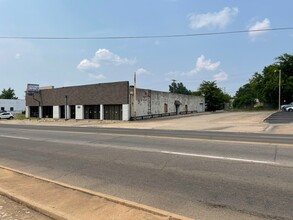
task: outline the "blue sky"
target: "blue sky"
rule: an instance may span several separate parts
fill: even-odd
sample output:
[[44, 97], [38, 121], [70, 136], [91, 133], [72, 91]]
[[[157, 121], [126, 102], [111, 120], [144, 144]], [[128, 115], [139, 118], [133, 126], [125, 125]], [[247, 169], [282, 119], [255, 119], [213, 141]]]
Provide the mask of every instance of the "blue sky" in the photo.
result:
[[[254, 32], [229, 35], [220, 35], [177, 38], [125, 39], [113, 40], [39, 40], [17, 39], [0, 39], [0, 90], [11, 87], [15, 90], [18, 97], [23, 98], [27, 83], [35, 83], [44, 86], [52, 85], [58, 87], [118, 81], [129, 81], [133, 84], [133, 72], [137, 72], [137, 87], [166, 91], [173, 78], [181, 82], [190, 90], [196, 90], [203, 80], [217, 80], [217, 85], [233, 96], [238, 88], [247, 82], [254, 73], [273, 63], [274, 58], [284, 53], [293, 53], [293, 30], [282, 31]], [[8, 36], [73, 37], [95, 37], [187, 34], [284, 27], [293, 27], [293, 0], [270, 1], [266, 0], [249, 1], [237, 0], [208, 0], [204, 1], [188, 0], [102, 0], [98, 1], [90, 0], [77, 1], [67, 0], [0, 0], [0, 37]]]

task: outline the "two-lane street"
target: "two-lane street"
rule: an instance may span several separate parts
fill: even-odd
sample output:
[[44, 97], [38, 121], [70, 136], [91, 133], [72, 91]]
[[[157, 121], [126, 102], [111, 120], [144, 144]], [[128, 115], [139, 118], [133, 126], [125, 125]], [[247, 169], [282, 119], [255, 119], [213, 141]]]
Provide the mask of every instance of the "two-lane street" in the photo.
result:
[[178, 131], [118, 129], [30, 126], [0, 125], [0, 165], [9, 167], [51, 179], [127, 199], [173, 212], [195, 218], [206, 219], [210, 216], [233, 216], [235, 212], [244, 218], [251, 215], [259, 217], [292, 219], [293, 189], [293, 137], [289, 135], [274, 135], [237, 133]]

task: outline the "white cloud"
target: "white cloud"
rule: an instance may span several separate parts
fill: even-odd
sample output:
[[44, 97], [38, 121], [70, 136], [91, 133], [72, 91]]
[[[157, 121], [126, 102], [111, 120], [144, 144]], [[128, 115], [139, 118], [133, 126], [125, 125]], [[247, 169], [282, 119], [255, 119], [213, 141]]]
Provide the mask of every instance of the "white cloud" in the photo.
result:
[[92, 60], [97, 63], [104, 62], [102, 63], [107, 63], [117, 65], [126, 64], [130, 64], [134, 63], [134, 60], [130, 60], [126, 58], [122, 58], [119, 56], [113, 53], [106, 49], [99, 49], [95, 54], [94, 58]]
[[83, 60], [79, 63], [79, 64], [77, 68], [82, 71], [89, 71], [97, 69], [101, 66], [99, 65], [101, 64], [85, 59]]
[[254, 31], [253, 33], [253, 30], [268, 29], [270, 28], [271, 23], [269, 19], [267, 18], [266, 18], [262, 21], [258, 21], [253, 25], [249, 28], [249, 31], [251, 32], [248, 33], [251, 38], [251, 39], [255, 40], [258, 37], [266, 33], [266, 31]]
[[16, 53], [15, 55], [15, 59], [19, 59], [21, 56], [21, 54], [20, 53]]
[[212, 71], [217, 69], [220, 65], [220, 61], [218, 61], [214, 63], [209, 59], [205, 59], [205, 57], [206, 56], [202, 55], [197, 59], [196, 63], [196, 67], [195, 69], [197, 72], [203, 70], [203, 69], [208, 71]]
[[206, 59], [204, 55], [201, 55], [201, 56], [197, 58], [195, 68], [187, 72], [183, 72], [180, 74], [176, 72], [172, 72], [174, 76], [174, 73], [177, 75], [186, 76], [192, 76], [197, 74], [201, 71], [203, 70], [210, 71], [215, 71], [220, 66], [221, 62], [219, 61], [213, 63], [211, 60], [212, 59]]
[[[181, 77], [192, 76], [194, 76], [198, 74], [202, 71], [210, 72], [214, 73], [218, 70], [221, 63], [220, 61], [214, 62], [211, 61], [211, 59], [206, 59], [204, 55], [202, 55], [197, 58], [195, 68], [187, 72], [181, 72], [175, 71], [166, 73], [166, 80], [177, 79]], [[213, 79], [219, 82], [227, 81], [228, 79], [228, 74], [225, 72], [221, 70], [221, 71], [214, 75], [213, 74]]]
[[211, 13], [211, 12], [204, 14], [194, 14], [190, 16], [189, 17], [190, 23], [189, 25], [191, 29], [195, 29], [206, 28], [223, 28], [227, 26], [232, 20], [233, 18], [237, 16], [239, 12], [238, 8], [233, 8], [225, 7], [222, 11]]
[[98, 74], [97, 75], [95, 74], [90, 74], [92, 73], [88, 74], [89, 77], [93, 79], [100, 80], [107, 78], [102, 74]]
[[213, 76], [214, 80], [218, 81], [219, 82], [227, 81], [228, 79], [228, 74], [226, 72], [222, 71], [220, 72], [217, 74], [216, 74]]
[[149, 74], [149, 72], [143, 68], [140, 68], [135, 71], [137, 75], [138, 76], [142, 75]]
[[100, 50], [96, 51], [95, 56], [89, 60], [90, 59], [83, 59], [79, 64], [77, 67], [80, 71], [90, 72], [94, 72], [103, 65], [114, 65], [116, 66], [124, 64], [131, 64], [135, 63], [135, 60], [131, 60], [126, 58], [123, 58], [118, 55], [117, 55], [106, 49], [98, 49]]

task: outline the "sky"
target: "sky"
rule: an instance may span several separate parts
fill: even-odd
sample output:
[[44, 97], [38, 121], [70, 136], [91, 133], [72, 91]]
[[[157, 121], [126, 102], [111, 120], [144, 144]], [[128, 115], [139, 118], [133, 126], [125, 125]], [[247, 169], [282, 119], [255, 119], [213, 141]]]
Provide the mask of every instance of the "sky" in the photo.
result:
[[[283, 27], [293, 27], [293, 0], [270, 1], [266, 0], [249, 1], [237, 0], [207, 0], [203, 1], [191, 0], [85, 0], [0, 0], [0, 90], [12, 88], [20, 99], [24, 98], [27, 84], [31, 83], [46, 86], [60, 87], [120, 81], [128, 81], [133, 85], [133, 73], [137, 73], [137, 87], [156, 90], [167, 91], [172, 81], [181, 82], [190, 90], [195, 91], [203, 81], [216, 81], [218, 86], [230, 95], [234, 95], [236, 91], [250, 79], [255, 72], [261, 72], [265, 66], [274, 63], [276, 57], [285, 53], [293, 54], [293, 30], [254, 32], [248, 30], [283, 28]], [[133, 38], [137, 36], [154, 36], [214, 33], [236, 31], [249, 31], [237, 34], [208, 35], [164, 38], [157, 37], [149, 38]], [[73, 38], [102, 37], [106, 39], [83, 39], [77, 40], [67, 39], [25, 39], [21, 37], [48, 37], [57, 38], [64, 37]], [[120, 39], [108, 39], [108, 37], [132, 37]], [[20, 37], [18, 39], [5, 37]]]

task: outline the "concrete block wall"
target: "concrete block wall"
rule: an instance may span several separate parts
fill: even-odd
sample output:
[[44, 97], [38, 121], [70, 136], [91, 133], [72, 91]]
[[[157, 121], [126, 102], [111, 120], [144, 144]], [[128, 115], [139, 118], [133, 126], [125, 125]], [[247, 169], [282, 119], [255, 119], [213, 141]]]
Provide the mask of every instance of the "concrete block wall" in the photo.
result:
[[75, 107], [76, 111], [75, 113], [76, 115], [76, 119], [84, 119], [84, 106], [82, 105], [76, 105], [76, 109]]
[[59, 119], [60, 117], [60, 106], [53, 106], [53, 118], [55, 119]]
[[[178, 112], [186, 111], [185, 107], [187, 104], [187, 111], [193, 111], [204, 112], [205, 101], [204, 97], [198, 96], [187, 95], [179, 94], [175, 94], [167, 92], [155, 91], [151, 90], [137, 89], [137, 97], [136, 116], [141, 116], [153, 114], [160, 114], [165, 113], [165, 104], [167, 104], [167, 112], [176, 112], [176, 108], [175, 101], [179, 101], [181, 104], [178, 108]], [[131, 96], [131, 116], [134, 117], [133, 110], [133, 105], [134, 103], [133, 96]]]
[[125, 121], [129, 121], [130, 117], [130, 105], [128, 104], [123, 104], [122, 107], [122, 120]]
[[25, 117], [28, 118], [30, 117], [30, 107], [26, 106], [25, 109]]

